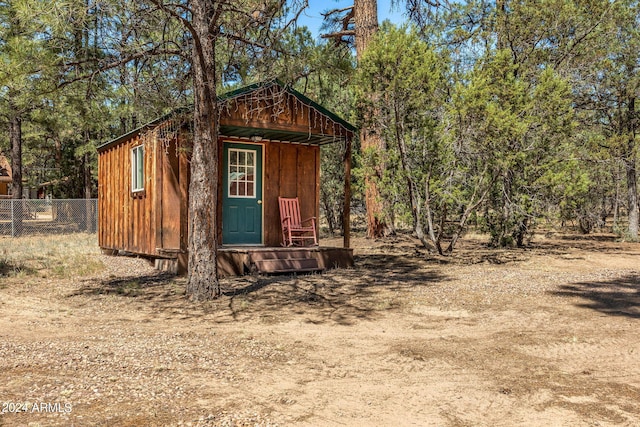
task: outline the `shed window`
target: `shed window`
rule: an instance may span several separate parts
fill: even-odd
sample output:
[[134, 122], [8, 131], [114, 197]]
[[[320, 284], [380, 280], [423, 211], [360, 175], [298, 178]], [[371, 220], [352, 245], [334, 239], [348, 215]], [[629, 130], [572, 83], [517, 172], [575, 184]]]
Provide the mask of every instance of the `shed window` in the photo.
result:
[[131, 162], [132, 192], [144, 191], [144, 145], [140, 145], [135, 147], [131, 151]]

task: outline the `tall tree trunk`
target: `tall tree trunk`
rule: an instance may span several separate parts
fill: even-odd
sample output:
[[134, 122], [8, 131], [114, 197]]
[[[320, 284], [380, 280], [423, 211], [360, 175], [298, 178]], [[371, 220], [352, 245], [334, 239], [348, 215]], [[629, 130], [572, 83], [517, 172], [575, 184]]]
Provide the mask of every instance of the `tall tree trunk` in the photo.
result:
[[345, 147], [343, 160], [344, 168], [344, 198], [342, 210], [341, 223], [343, 234], [343, 244], [344, 248], [350, 248], [351, 234], [351, 179], [352, 157], [352, 141], [349, 139], [345, 139]]
[[[383, 206], [375, 176], [381, 177], [385, 166], [378, 164], [373, 166], [373, 170], [368, 170], [365, 175], [365, 197], [367, 216], [367, 234], [371, 239], [383, 236], [388, 228], [385, 223]], [[355, 39], [356, 55], [358, 62], [362, 57], [364, 52], [378, 29], [377, 0], [354, 0]], [[360, 131], [362, 153], [381, 153], [384, 149], [384, 144], [376, 117], [364, 117], [364, 121], [368, 126]], [[375, 111], [371, 115], [377, 115]]]
[[12, 186], [11, 184], [12, 199], [21, 199], [23, 194], [22, 175], [22, 120], [20, 116], [15, 115], [10, 118], [9, 125], [9, 133], [11, 148]]
[[193, 301], [213, 299], [221, 295], [217, 271], [217, 253], [218, 235], [217, 231], [218, 179], [218, 120], [216, 96], [217, 76], [215, 70], [216, 60], [214, 38], [209, 28], [210, 22], [214, 16], [214, 3], [207, 0], [193, 0], [192, 5], [192, 22], [194, 30], [193, 38], [192, 67], [194, 86], [194, 137], [191, 164], [191, 179], [189, 189], [189, 249], [187, 294]]
[[91, 232], [95, 231], [94, 210], [94, 204], [91, 200], [93, 186], [91, 170], [91, 162], [89, 153], [85, 153], [83, 157], [83, 174], [84, 188], [85, 210], [85, 229], [87, 232]]
[[629, 237], [633, 240], [637, 240], [639, 231], [639, 211], [638, 200], [637, 177], [637, 159], [635, 143], [636, 124], [635, 97], [630, 97], [627, 108], [627, 129], [628, 135], [627, 152], [625, 158], [625, 163], [627, 178], [628, 217], [628, 231]]
[[355, 37], [356, 55], [358, 60], [360, 60], [369, 43], [378, 30], [377, 0], [355, 0], [354, 3]]
[[507, 27], [507, 21], [506, 0], [496, 0], [496, 24], [497, 44], [497, 48], [500, 50], [508, 48], [508, 43], [506, 35]]
[[424, 247], [430, 251], [434, 249], [425, 236], [422, 220], [421, 205], [419, 199], [419, 192], [409, 166], [409, 156], [404, 138], [404, 130], [401, 124], [400, 112], [398, 108], [394, 108], [394, 118], [395, 124], [394, 128], [396, 141], [400, 155], [402, 169], [406, 180], [408, 193], [410, 201], [413, 225], [415, 235], [420, 240]]
[[[11, 191], [13, 199], [22, 199], [23, 194], [22, 175], [22, 120], [19, 115], [15, 114], [10, 117], [9, 124], [9, 135], [11, 147], [11, 156], [12, 178]], [[13, 202], [12, 203], [12, 212], [11, 216], [13, 225], [12, 230], [12, 236], [21, 235], [23, 230], [23, 207], [21, 202]], [[9, 104], [15, 113], [16, 108], [10, 100]]]
[[632, 240], [636, 240], [638, 237], [639, 228], [638, 205], [636, 170], [636, 154], [630, 154], [628, 158], [625, 159], [626, 172], [627, 176], [627, 188], [628, 210], [628, 232], [629, 236]]
[[615, 165], [615, 192], [613, 210], [613, 219], [612, 232], [615, 233], [619, 232], [619, 221], [620, 199], [620, 183], [621, 179], [620, 174], [620, 165], [616, 160]]

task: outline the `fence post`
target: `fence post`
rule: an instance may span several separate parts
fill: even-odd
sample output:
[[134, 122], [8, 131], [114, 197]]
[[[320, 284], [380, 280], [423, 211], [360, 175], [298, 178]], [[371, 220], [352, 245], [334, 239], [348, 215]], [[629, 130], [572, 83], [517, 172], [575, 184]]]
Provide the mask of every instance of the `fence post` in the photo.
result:
[[97, 233], [98, 204], [96, 199], [54, 199], [46, 201], [40, 200], [14, 199], [2, 199], [0, 203], [0, 216], [4, 212], [4, 224], [0, 223], [0, 234], [13, 237], [18, 237], [24, 235], [44, 233], [55, 234], [73, 233], [79, 231], [93, 233]]

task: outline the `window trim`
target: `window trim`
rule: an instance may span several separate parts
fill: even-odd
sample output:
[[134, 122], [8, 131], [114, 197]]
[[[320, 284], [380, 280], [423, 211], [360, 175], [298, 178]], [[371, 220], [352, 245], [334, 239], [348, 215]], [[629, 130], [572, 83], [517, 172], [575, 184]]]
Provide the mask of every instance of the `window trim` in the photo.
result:
[[[231, 199], [257, 199], [257, 178], [255, 175], [257, 171], [258, 157], [257, 159], [258, 154], [256, 149], [239, 148], [229, 147], [227, 150], [227, 157], [227, 197]], [[232, 151], [238, 153], [244, 153], [245, 155], [249, 153], [253, 154], [254, 162], [250, 165], [248, 165], [245, 159], [245, 164], [241, 166], [238, 162], [234, 165], [237, 167], [251, 167], [254, 171], [253, 180], [251, 181], [232, 179], [231, 178], [232, 171], [231, 156]], [[232, 195], [231, 189], [234, 182], [237, 184], [243, 183], [252, 185], [253, 195], [248, 195], [246, 194], [242, 195], [238, 194]], [[248, 187], [249, 186], [245, 186], [245, 194]]]
[[[144, 143], [131, 148], [131, 193], [139, 193], [145, 191], [144, 180], [145, 176], [144, 163]], [[138, 171], [138, 166], [140, 167]]]

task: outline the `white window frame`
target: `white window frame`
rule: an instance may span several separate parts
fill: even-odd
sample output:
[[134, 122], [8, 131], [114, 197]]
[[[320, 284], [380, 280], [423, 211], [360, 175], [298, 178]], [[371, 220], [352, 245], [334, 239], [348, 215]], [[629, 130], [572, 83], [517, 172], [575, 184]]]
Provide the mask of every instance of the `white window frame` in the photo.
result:
[[[228, 165], [227, 171], [228, 181], [227, 194], [229, 198], [242, 199], [257, 199], [257, 175], [256, 177], [258, 161], [258, 149], [250, 149], [232, 148], [234, 147], [228, 149], [227, 153], [228, 157], [227, 161]], [[252, 167], [253, 169], [253, 181], [240, 180], [236, 179], [232, 179], [232, 166], [247, 168]], [[234, 182], [237, 184], [252, 184], [253, 195], [231, 195], [231, 189]], [[231, 153], [234, 152], [239, 156], [240, 152], [245, 154], [245, 163], [242, 165], [238, 163], [234, 165], [231, 164]], [[248, 155], [249, 153], [253, 154], [253, 163], [248, 165], [247, 161]], [[245, 185], [245, 194], [248, 187], [248, 185]]]
[[131, 191], [135, 193], [135, 192], [139, 192], [144, 191], [144, 145], [139, 145], [132, 148], [131, 151]]

